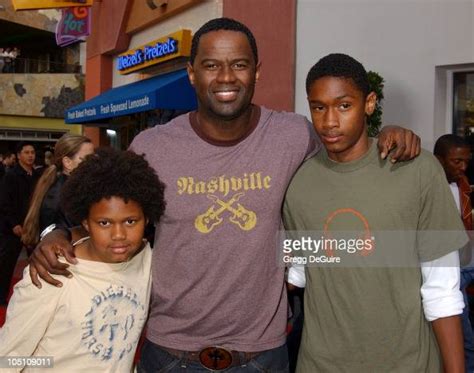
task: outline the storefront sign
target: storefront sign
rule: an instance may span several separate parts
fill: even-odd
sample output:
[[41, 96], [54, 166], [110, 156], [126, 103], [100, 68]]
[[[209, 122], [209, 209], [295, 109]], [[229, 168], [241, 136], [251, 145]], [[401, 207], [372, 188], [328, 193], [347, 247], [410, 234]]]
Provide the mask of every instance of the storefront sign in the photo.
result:
[[116, 68], [122, 74], [126, 74], [157, 64], [180, 57], [185, 57], [190, 55], [191, 43], [191, 31], [184, 29], [154, 41], [135, 49], [126, 52], [118, 56]]
[[63, 47], [70, 44], [81, 41], [84, 41], [86, 36], [90, 35], [91, 19], [91, 12], [90, 8], [84, 7], [75, 7], [71, 8], [63, 9], [61, 20], [58, 22], [56, 30], [56, 39], [57, 45]]
[[73, 1], [49, 0], [12, 0], [12, 3], [15, 10], [32, 10], [41, 9], [58, 8], [62, 8], [82, 6], [92, 6], [93, 0], [77, 0]]

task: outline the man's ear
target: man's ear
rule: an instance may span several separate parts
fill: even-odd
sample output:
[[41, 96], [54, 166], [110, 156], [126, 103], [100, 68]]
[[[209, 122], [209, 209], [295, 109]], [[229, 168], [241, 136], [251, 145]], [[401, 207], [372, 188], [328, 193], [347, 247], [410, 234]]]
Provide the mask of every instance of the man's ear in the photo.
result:
[[258, 62], [256, 66], [255, 78], [255, 82], [258, 82], [260, 77], [261, 66], [261, 62]]
[[370, 92], [366, 99], [365, 107], [365, 111], [366, 115], [370, 116], [374, 111], [376, 106], [377, 101], [377, 97], [375, 93], [376, 92]]
[[187, 71], [189, 80], [192, 86], [194, 87], [195, 83], [194, 85], [195, 80], [194, 71], [193, 67], [189, 61], [187, 64]]

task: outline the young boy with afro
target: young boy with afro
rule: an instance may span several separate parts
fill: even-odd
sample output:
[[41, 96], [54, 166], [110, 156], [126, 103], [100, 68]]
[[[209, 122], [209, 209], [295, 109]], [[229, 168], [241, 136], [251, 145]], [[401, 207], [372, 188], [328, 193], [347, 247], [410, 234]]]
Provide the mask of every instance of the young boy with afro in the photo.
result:
[[[23, 279], [16, 286], [7, 311], [6, 323], [0, 331], [0, 356], [49, 357], [49, 360], [31, 359], [26, 361], [41, 367], [51, 366], [50, 372], [131, 372], [134, 355], [142, 329], [147, 318], [151, 286], [151, 247], [143, 238], [146, 222], [158, 223], [165, 209], [164, 188], [154, 171], [142, 157], [131, 152], [122, 152], [111, 149], [102, 149], [91, 155], [73, 172], [63, 187], [61, 200], [67, 214], [73, 219], [81, 222], [88, 235], [75, 243], [77, 264], [68, 268], [74, 275], [59, 289], [43, 281], [43, 291], [38, 291], [25, 270]], [[11, 365], [12, 371], [19, 371], [21, 367]]]

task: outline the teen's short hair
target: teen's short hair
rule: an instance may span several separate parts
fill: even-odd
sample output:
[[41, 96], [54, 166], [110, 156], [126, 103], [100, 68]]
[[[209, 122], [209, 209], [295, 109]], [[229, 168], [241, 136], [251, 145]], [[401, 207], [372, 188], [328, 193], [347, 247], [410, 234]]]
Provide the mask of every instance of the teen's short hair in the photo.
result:
[[367, 73], [363, 65], [352, 57], [348, 55], [339, 53], [330, 54], [320, 59], [309, 71], [306, 80], [306, 90], [308, 95], [311, 87], [316, 80], [326, 77], [334, 77], [347, 79], [351, 79], [357, 88], [362, 92], [365, 98], [370, 92], [370, 87]]
[[102, 148], [97, 150], [95, 154], [88, 155], [85, 159], [70, 175], [61, 192], [61, 203], [68, 217], [75, 221], [80, 222], [88, 217], [91, 206], [105, 198], [119, 197], [126, 201], [132, 200], [140, 205], [146, 218], [157, 224], [165, 209], [164, 192], [165, 187], [143, 156], [129, 151], [120, 151], [110, 148]]
[[451, 134], [447, 134], [442, 136], [437, 140], [435, 144], [433, 154], [444, 158], [448, 153], [451, 148], [459, 147], [462, 148], [470, 148], [470, 147], [466, 140], [457, 135]]
[[259, 63], [258, 62], [258, 51], [256, 41], [253, 34], [248, 27], [241, 23], [233, 19], [223, 17], [210, 20], [198, 29], [194, 35], [192, 40], [190, 56], [190, 61], [191, 65], [193, 64], [198, 50], [200, 39], [202, 36], [210, 32], [223, 30], [240, 32], [244, 34], [247, 38], [251, 48], [255, 60], [255, 64]]

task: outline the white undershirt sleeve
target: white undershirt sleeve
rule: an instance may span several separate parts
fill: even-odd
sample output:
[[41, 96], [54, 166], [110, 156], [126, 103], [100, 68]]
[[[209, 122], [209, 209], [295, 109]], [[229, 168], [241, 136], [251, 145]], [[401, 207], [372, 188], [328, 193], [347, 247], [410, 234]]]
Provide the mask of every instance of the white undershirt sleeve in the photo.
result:
[[303, 265], [295, 264], [293, 264], [288, 270], [287, 282], [295, 286], [300, 288], [304, 288], [306, 283], [305, 276], [305, 270]]
[[464, 303], [463, 296], [460, 290], [460, 277], [459, 256], [458, 251], [455, 251], [432, 261], [421, 263], [421, 269], [423, 281], [421, 288], [421, 294], [425, 316], [428, 321], [433, 321], [439, 318], [447, 317], [461, 314], [464, 307]]

